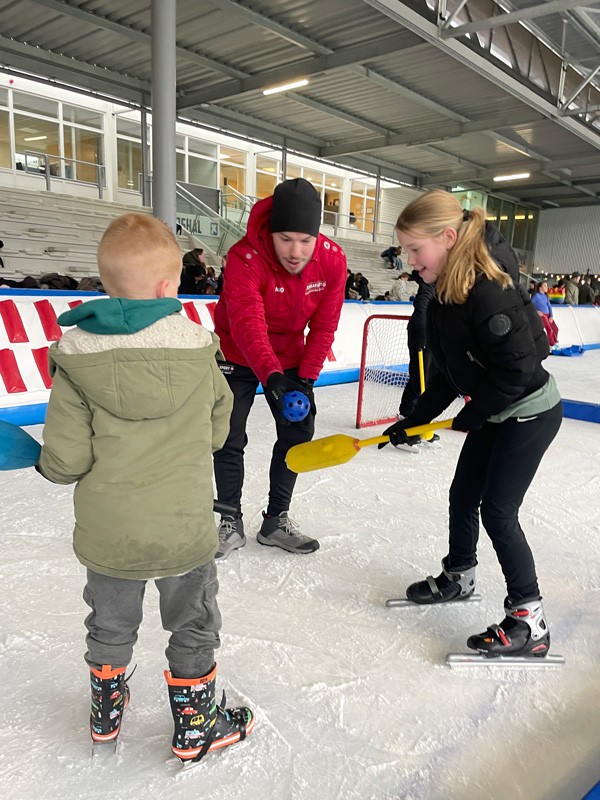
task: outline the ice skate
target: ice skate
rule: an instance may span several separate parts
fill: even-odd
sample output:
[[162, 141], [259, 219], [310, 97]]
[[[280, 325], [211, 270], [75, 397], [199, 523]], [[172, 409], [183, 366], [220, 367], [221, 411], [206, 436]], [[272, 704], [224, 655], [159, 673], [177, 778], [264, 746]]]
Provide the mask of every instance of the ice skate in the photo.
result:
[[175, 727], [172, 743], [172, 752], [187, 767], [198, 763], [207, 753], [242, 741], [254, 729], [255, 719], [252, 711], [246, 707], [226, 708], [225, 692], [219, 705], [215, 701], [216, 665], [209, 674], [200, 678], [176, 678], [167, 670], [164, 674], [168, 686], [170, 703]]
[[406, 589], [406, 598], [388, 599], [385, 606], [392, 607], [404, 607], [416, 605], [427, 605], [457, 601], [479, 601], [482, 597], [474, 594], [475, 584], [475, 572], [476, 566], [451, 570], [447, 569], [447, 556], [442, 561], [443, 570], [436, 578], [429, 576], [423, 581], [412, 584]]
[[90, 729], [92, 740], [92, 756], [108, 753], [115, 753], [117, 741], [120, 730], [123, 713], [128, 704], [130, 695], [125, 676], [125, 667], [112, 669], [110, 665], [103, 665], [100, 671], [90, 666], [91, 700]]
[[221, 561], [226, 560], [233, 551], [245, 546], [246, 540], [242, 516], [222, 515], [218, 531], [219, 541], [219, 546], [214, 560]]
[[304, 554], [313, 552], [319, 549], [319, 542], [301, 533], [297, 524], [290, 519], [287, 512], [283, 512], [276, 516], [268, 516], [263, 512], [264, 519], [260, 530], [257, 535], [257, 541], [263, 545], [278, 547], [289, 552]]
[[505, 601], [505, 618], [500, 625], [493, 624], [483, 633], [470, 636], [466, 645], [478, 654], [449, 654], [446, 660], [449, 665], [468, 664], [539, 666], [550, 666], [564, 663], [563, 656], [549, 656], [550, 636], [547, 624], [545, 620], [541, 598], [517, 602], [508, 597]]

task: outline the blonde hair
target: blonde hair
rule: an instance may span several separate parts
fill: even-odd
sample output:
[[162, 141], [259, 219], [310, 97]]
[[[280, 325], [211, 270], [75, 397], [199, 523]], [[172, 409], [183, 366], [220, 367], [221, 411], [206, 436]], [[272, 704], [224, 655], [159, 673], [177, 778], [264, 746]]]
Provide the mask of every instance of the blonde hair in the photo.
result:
[[146, 213], [133, 212], [124, 214], [111, 222], [103, 235], [98, 247], [97, 257], [100, 276], [106, 291], [112, 295], [128, 297], [140, 297], [164, 280], [170, 280], [178, 285], [181, 272], [181, 251], [172, 231], [164, 222]]
[[498, 282], [504, 289], [512, 285], [511, 277], [502, 270], [490, 256], [485, 240], [485, 211], [481, 208], [476, 208], [465, 213], [456, 197], [450, 193], [442, 190], [431, 190], [414, 199], [401, 213], [396, 224], [396, 230], [403, 232], [418, 238], [437, 238], [448, 228], [453, 228], [457, 233], [457, 240], [448, 254], [445, 270], [435, 284], [440, 303], [455, 303], [460, 304], [465, 302], [476, 280], [478, 273], [483, 273], [488, 279]]

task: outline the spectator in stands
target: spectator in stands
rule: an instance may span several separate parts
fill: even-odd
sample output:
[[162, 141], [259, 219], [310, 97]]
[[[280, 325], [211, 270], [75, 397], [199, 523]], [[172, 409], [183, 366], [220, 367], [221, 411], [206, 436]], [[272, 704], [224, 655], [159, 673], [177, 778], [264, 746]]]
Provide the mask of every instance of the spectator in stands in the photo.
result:
[[[257, 540], [260, 544], [278, 547], [292, 553], [312, 553], [320, 547], [318, 541], [302, 534], [288, 513], [297, 476], [286, 467], [285, 458], [289, 447], [312, 439], [316, 410], [313, 387], [332, 344], [343, 304], [346, 258], [341, 248], [320, 233], [321, 203], [319, 195], [311, 183], [303, 179], [291, 179], [278, 184], [273, 195], [257, 202], [250, 213], [246, 236], [228, 251], [227, 280], [215, 309], [215, 329], [227, 362], [221, 367], [235, 396], [230, 433], [223, 448], [213, 456], [218, 499], [236, 508], [235, 515], [222, 517], [219, 532], [220, 543], [217, 557], [223, 559], [245, 543], [241, 504], [244, 470], [243, 454], [247, 442], [246, 425], [258, 385], [262, 383], [267, 401], [275, 421], [277, 436], [269, 468], [269, 499]], [[305, 394], [311, 404], [306, 419], [290, 421], [285, 417], [284, 396], [290, 390]]]
[[195, 248], [185, 253], [182, 259], [182, 264], [184, 269], [189, 266], [191, 267], [200, 268], [206, 273], [206, 265], [203, 248]]
[[402, 272], [397, 279], [392, 285], [390, 292], [392, 299], [401, 302], [410, 302], [416, 294], [419, 288], [417, 283], [411, 279], [411, 275], [407, 272]]
[[77, 286], [77, 291], [86, 291], [103, 292], [104, 290], [101, 281], [99, 277], [83, 277]]
[[388, 268], [397, 268], [396, 259], [400, 256], [401, 248], [394, 246], [390, 246], [379, 255], [383, 260], [388, 262], [387, 265]]
[[206, 282], [206, 270], [202, 265], [189, 263], [184, 268], [182, 272], [178, 293], [186, 295], [201, 295], [205, 294]]
[[37, 279], [36, 279], [31, 276], [27, 276], [20, 281], [17, 281], [9, 279], [1, 279], [0, 288], [36, 289], [41, 289], [40, 284]]
[[227, 258], [226, 254], [221, 257], [221, 270], [217, 280], [217, 284], [215, 293], [218, 295], [221, 295], [223, 287]]
[[360, 272], [354, 273], [354, 278], [351, 287], [357, 294], [359, 299], [366, 302], [370, 297], [369, 282]]
[[530, 278], [528, 282], [528, 292], [530, 296], [534, 294], [536, 291], [537, 286], [537, 282], [534, 279]]
[[536, 285], [536, 290], [531, 297], [532, 303], [536, 308], [541, 318], [548, 337], [549, 344], [552, 348], [558, 341], [558, 327], [553, 318], [553, 309], [547, 294], [549, 290], [547, 281], [543, 280]]
[[347, 268], [347, 276], [345, 286], [345, 293], [344, 297], [348, 300], [356, 300], [360, 299], [358, 293], [354, 290], [353, 286], [355, 277], [351, 270]]
[[580, 305], [593, 304], [595, 300], [595, 293], [592, 287], [592, 277], [588, 274], [582, 278], [582, 281], [579, 290], [579, 296], [578, 300]]
[[436, 295], [430, 303], [427, 316], [427, 340], [438, 371], [408, 418], [400, 420], [385, 431], [394, 445], [407, 442], [406, 429], [435, 419], [462, 392], [471, 397], [454, 419], [452, 428], [467, 433], [450, 490], [448, 554], [443, 558], [441, 575], [409, 585], [406, 598], [418, 604], [440, 603], [470, 596], [474, 591], [480, 516], [497, 554], [508, 588], [503, 622], [469, 638], [466, 645], [486, 655], [544, 656], [550, 643], [532, 554], [519, 523], [518, 511], [544, 453], [560, 429], [563, 405], [554, 379], [541, 365], [549, 350], [542, 323], [526, 291], [519, 286], [517, 258], [497, 229], [486, 222], [484, 209], [463, 210], [454, 194], [436, 189], [419, 196], [404, 208], [397, 222], [396, 232], [410, 263], [426, 283], [436, 286]]
[[206, 277], [205, 279], [206, 289], [213, 288], [211, 294], [215, 294], [218, 284], [218, 280], [216, 276], [214, 268], [209, 266], [206, 270]]
[[570, 305], [579, 305], [579, 284], [581, 276], [580, 272], [574, 272], [569, 279], [565, 281], [565, 304]]

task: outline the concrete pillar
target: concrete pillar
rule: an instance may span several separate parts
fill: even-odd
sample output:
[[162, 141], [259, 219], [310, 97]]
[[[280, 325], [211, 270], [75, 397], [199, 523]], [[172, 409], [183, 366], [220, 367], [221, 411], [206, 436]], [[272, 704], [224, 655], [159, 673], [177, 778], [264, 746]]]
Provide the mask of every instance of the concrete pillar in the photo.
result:
[[154, 215], [164, 221], [175, 231], [176, 221], [176, 75], [176, 0], [152, 0], [151, 6], [152, 20], [152, 165], [153, 182], [152, 193]]

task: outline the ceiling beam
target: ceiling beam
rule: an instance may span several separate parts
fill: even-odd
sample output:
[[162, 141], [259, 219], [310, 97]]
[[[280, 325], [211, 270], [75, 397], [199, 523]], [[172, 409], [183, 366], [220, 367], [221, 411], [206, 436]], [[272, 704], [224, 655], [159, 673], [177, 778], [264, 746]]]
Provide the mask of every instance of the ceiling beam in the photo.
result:
[[522, 79], [514, 77], [498, 67], [491, 60], [462, 42], [451, 39], [440, 39], [438, 27], [425, 16], [400, 0], [362, 0], [383, 14], [419, 36], [442, 51], [493, 83], [500, 88], [578, 137], [600, 151], [600, 133], [586, 126], [576, 119], [561, 117], [556, 106], [524, 83]]
[[[35, 3], [63, 15], [78, 19], [99, 28], [110, 31], [131, 40], [150, 46], [151, 42], [151, 34], [138, 28], [113, 21], [105, 16], [95, 12], [87, 11], [64, 0], [34, 0]], [[225, 74], [232, 78], [241, 78], [246, 77], [247, 73], [235, 69], [224, 63], [208, 57], [182, 46], [178, 45], [175, 50], [177, 56], [219, 73]]]
[[552, 0], [538, 5], [463, 24], [455, 27], [442, 27], [441, 34], [443, 38], [453, 38], [470, 33], [485, 31], [523, 21], [568, 11], [575, 8], [596, 5], [600, 0]]
[[271, 18], [261, 13], [241, 5], [233, 0], [209, 0], [213, 6], [225, 12], [247, 19], [252, 23], [265, 29], [287, 41], [311, 52], [325, 55], [334, 52], [326, 47], [319, 44], [313, 40], [277, 22]]
[[444, 141], [471, 133], [479, 133], [520, 124], [533, 124], [541, 118], [528, 109], [520, 109], [480, 119], [475, 119], [465, 123], [450, 120], [430, 127], [422, 127], [413, 132], [342, 141], [336, 143], [323, 148], [322, 156], [327, 157], [354, 152], [361, 152], [402, 145], [409, 146], [416, 146]]
[[18, 69], [37, 75], [43, 72], [41, 77], [53, 79], [71, 89], [81, 85], [85, 88], [100, 92], [105, 95], [111, 95], [115, 98], [143, 104], [149, 100], [151, 93], [151, 85], [132, 76], [127, 76], [40, 48], [0, 36], [0, 63], [8, 68]]
[[335, 52], [329, 55], [311, 57], [265, 71], [244, 79], [226, 81], [214, 86], [180, 97], [177, 102], [178, 111], [195, 106], [229, 98], [258, 90], [294, 79], [302, 78], [368, 60], [375, 55], [379, 56], [405, 49], [421, 40], [416, 38], [407, 43], [406, 31], [397, 31], [392, 34], [374, 41], [370, 40]]

